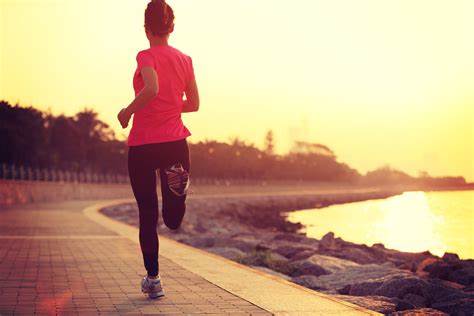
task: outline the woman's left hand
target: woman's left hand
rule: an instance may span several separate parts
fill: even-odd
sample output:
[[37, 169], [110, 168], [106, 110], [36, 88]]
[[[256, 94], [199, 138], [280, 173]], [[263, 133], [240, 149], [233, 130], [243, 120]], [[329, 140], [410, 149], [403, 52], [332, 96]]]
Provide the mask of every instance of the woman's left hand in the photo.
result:
[[124, 108], [118, 113], [117, 117], [122, 127], [122, 128], [126, 128], [128, 125], [129, 121], [131, 117], [131, 115], [127, 109], [128, 108]]

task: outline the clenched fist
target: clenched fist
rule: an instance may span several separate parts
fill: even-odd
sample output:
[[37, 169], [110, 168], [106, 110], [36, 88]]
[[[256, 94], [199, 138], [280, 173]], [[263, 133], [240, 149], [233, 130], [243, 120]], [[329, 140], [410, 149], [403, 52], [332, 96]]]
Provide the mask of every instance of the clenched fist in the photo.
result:
[[118, 113], [117, 117], [122, 127], [122, 128], [126, 128], [128, 125], [129, 121], [131, 117], [131, 115], [127, 109], [128, 108], [124, 108]]

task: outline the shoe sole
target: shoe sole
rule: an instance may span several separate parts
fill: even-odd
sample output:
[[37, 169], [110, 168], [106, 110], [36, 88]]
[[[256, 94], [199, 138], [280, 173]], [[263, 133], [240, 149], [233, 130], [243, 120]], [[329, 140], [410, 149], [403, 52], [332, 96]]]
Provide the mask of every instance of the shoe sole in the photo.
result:
[[142, 289], [142, 293], [148, 295], [150, 299], [151, 298], [156, 298], [161, 297], [165, 295], [163, 290], [161, 290], [157, 292], [149, 292]]
[[164, 296], [164, 292], [162, 291], [158, 291], [160, 292], [148, 293], [149, 298], [155, 299], [156, 298]]

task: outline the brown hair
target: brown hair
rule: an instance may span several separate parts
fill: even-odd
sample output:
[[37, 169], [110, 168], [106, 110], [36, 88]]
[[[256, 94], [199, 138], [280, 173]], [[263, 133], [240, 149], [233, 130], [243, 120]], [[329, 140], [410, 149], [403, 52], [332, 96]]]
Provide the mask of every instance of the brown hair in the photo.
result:
[[153, 0], [149, 2], [145, 11], [145, 28], [150, 31], [154, 35], [164, 35], [168, 34], [172, 32], [174, 28], [174, 13], [171, 7], [163, 0]]

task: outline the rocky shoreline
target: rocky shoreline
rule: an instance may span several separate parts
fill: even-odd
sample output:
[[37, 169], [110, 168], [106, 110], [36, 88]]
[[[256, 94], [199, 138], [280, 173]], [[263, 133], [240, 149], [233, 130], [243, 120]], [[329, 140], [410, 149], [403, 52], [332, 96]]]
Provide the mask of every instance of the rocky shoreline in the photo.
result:
[[[380, 243], [369, 246], [345, 241], [330, 232], [320, 239], [310, 238], [298, 232], [303, 225], [286, 221], [285, 212], [302, 209], [323, 207], [327, 205], [387, 197], [401, 193], [393, 191], [356, 193], [249, 196], [192, 196], [188, 199], [186, 215], [181, 227], [177, 231], [166, 228], [160, 215], [158, 230], [159, 234], [278, 276], [312, 289], [332, 295], [341, 299], [387, 315], [408, 315], [418, 313], [425, 315], [472, 315], [474, 311], [474, 260], [460, 260], [456, 254], [446, 253], [441, 258], [428, 252], [410, 253], [386, 248]], [[104, 214], [138, 227], [138, 211], [135, 203], [101, 209]]]

